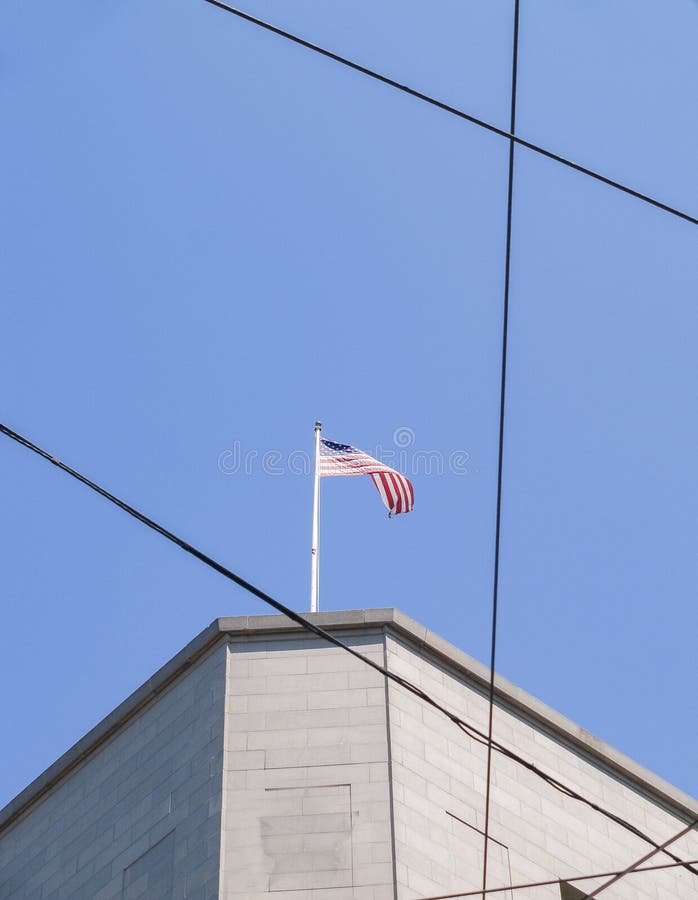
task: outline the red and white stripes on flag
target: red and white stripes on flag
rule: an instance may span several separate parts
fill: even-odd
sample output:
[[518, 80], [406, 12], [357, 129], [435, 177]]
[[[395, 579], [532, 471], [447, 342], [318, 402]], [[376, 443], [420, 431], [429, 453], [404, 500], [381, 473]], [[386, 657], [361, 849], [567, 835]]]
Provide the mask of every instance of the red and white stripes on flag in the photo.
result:
[[349, 445], [321, 439], [319, 458], [319, 476], [341, 476], [370, 475], [390, 515], [412, 511], [414, 503], [414, 493], [412, 484], [405, 476], [358, 449]]

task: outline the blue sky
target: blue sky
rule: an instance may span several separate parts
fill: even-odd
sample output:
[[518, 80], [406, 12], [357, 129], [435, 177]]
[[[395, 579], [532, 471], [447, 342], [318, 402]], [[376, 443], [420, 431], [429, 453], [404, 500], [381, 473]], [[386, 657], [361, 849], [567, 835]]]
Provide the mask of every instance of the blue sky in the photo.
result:
[[[2, 419], [297, 610], [308, 605], [311, 478], [288, 471], [288, 455], [312, 449], [314, 420], [322, 418], [326, 436], [371, 450], [395, 450], [395, 434], [408, 435], [407, 467], [421, 450], [467, 461], [455, 471], [415, 475], [416, 510], [389, 522], [369, 479], [331, 479], [323, 487], [321, 607], [397, 606], [478, 658], [487, 660], [491, 608], [508, 146], [503, 140], [197, 1], [13, 3], [0, 9], [3, 215], [0, 221]], [[498, 659], [501, 673], [680, 787], [696, 795], [696, 450], [697, 228], [522, 149], [516, 153]], [[7, 801], [216, 616], [263, 613], [263, 606], [28, 452], [0, 441], [3, 628], [0, 634], [0, 691], [6, 724], [0, 772], [0, 802]], [[521, 13], [517, 128], [522, 136], [698, 216], [697, 3], [523, 1]], [[508, 123], [512, 4], [508, 2], [259, 2], [241, 7], [498, 125]], [[221, 472], [220, 455], [237, 447], [251, 461], [248, 472]], [[281, 455], [281, 474], [264, 472], [259, 457], [274, 449]]]

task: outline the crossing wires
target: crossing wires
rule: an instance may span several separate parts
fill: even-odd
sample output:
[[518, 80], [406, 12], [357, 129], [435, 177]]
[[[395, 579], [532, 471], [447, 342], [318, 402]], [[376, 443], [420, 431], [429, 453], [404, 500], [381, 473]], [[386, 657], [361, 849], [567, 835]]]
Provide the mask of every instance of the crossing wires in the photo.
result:
[[585, 895], [579, 900], [591, 900], [624, 877], [636, 870], [646, 861], [678, 840], [698, 825], [698, 819], [695, 819], [682, 829], [673, 835], [662, 844], [640, 858], [633, 863], [621, 872], [614, 875], [605, 882], [590, 893]]
[[[594, 873], [581, 876], [575, 874], [564, 877], [539, 881], [504, 885], [486, 889], [484, 893], [488, 896], [516, 891], [520, 891], [533, 888], [570, 884], [612, 876], [624, 876], [629, 874], [660, 871], [676, 868], [680, 863], [673, 862], [643, 867], [632, 867], [621, 871]], [[483, 891], [477, 889], [422, 898], [420, 900], [456, 900], [456, 898], [465, 898], [481, 896]], [[698, 864], [698, 860], [685, 861], [692, 864]]]
[[515, 149], [522, 147], [697, 226], [698, 218], [658, 200], [516, 135], [516, 105], [519, 11], [519, 0], [514, 0], [514, 14], [510, 124], [508, 131], [355, 62], [218, 0], [204, 0], [211, 5], [437, 108], [507, 140], [509, 151], [501, 369], [499, 436], [492, 616], [490, 677], [488, 695], [488, 729], [486, 735], [459, 717], [417, 686], [364, 656], [323, 629], [296, 613], [242, 577], [219, 563], [198, 549], [4, 425], [0, 425], [0, 432], [46, 459], [219, 573], [315, 635], [348, 652], [445, 715], [471, 739], [487, 747], [483, 872], [481, 897], [491, 893], [487, 888], [488, 838], [490, 816], [490, 796], [493, 750], [520, 764], [558, 791], [585, 804], [650, 843], [654, 849], [628, 868], [617, 874], [586, 897], [595, 897], [609, 886], [637, 869], [645, 861], [657, 853], [665, 851], [675, 862], [670, 865], [681, 865], [698, 875], [695, 865], [669, 853], [668, 846], [698, 824], [697, 819], [668, 841], [660, 845], [628, 822], [596, 804], [493, 739], [493, 726], [500, 550], [508, 321], [510, 282]]
[[203, 1], [238, 18], [294, 43], [430, 105], [508, 140], [537, 154], [653, 206], [694, 225], [698, 225], [698, 218], [688, 213], [641, 192], [539, 145], [498, 127], [486, 121], [394, 79], [320, 46], [312, 42], [219, 0], [205, 0]]
[[698, 219], [691, 215], [526, 140], [516, 136], [516, 106], [519, 18], [520, 1], [514, 0], [514, 13], [510, 117], [510, 126], [508, 132], [385, 75], [219, 0], [204, 0], [209, 4], [309, 50], [484, 129], [508, 140], [509, 152], [504, 294], [502, 336], [498, 457], [492, 613], [490, 667], [490, 679], [488, 695], [488, 716], [484, 839], [482, 894], [484, 900], [487, 886], [488, 844], [492, 763], [492, 752], [496, 745], [493, 739], [493, 724], [498, 603], [504, 437], [509, 296], [510, 290], [513, 193], [515, 149], [518, 145], [616, 189], [688, 222], [698, 225]]
[[[472, 740], [486, 747], [490, 743], [495, 751], [526, 769], [557, 791], [584, 804], [648, 843], [657, 850], [662, 849], [661, 845], [631, 823], [611, 812], [544, 771], [536, 765], [487, 735], [460, 717], [418, 686], [381, 665], [340, 640], [334, 635], [275, 599], [258, 587], [116, 496], [20, 434], [0, 422], [0, 433], [35, 453], [89, 488], [209, 567], [287, 617], [309, 632], [348, 653], [444, 715]], [[698, 868], [664, 849], [665, 854], [697, 876]]]

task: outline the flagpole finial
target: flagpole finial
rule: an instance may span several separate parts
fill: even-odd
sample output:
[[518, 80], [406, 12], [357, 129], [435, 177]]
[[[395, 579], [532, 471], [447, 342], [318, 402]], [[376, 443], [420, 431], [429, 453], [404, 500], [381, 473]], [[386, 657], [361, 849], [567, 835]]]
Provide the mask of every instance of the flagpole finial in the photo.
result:
[[320, 421], [316, 421], [314, 426], [316, 431], [319, 430], [321, 430], [322, 424]]

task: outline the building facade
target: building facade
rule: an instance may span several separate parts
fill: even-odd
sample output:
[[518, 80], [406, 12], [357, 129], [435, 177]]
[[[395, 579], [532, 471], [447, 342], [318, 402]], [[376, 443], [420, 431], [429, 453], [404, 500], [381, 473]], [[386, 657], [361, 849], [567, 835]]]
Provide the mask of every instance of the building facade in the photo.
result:
[[[218, 619], [0, 812], [0, 900], [207, 900], [211, 898], [262, 900], [409, 900], [477, 890], [482, 880], [486, 749], [426, 703], [349, 654], [304, 631], [280, 615]], [[575, 876], [621, 871], [652, 848], [652, 844], [598, 811], [556, 790], [524, 766], [495, 752], [493, 756], [488, 857], [488, 888], [542, 881], [557, 882], [520, 891], [499, 891], [491, 897], [572, 900], [606, 880], [574, 881]], [[506, 746], [660, 844], [698, 816], [697, 803], [504, 680], [497, 679], [494, 736]], [[315, 614], [313, 620], [371, 659], [409, 680], [482, 731], [487, 731], [487, 669], [394, 609]], [[698, 900], [698, 874], [677, 866], [630, 874], [604, 893], [611, 900]], [[698, 835], [693, 831], [670, 848], [683, 861], [698, 859]], [[647, 865], [674, 862], [660, 852]]]

